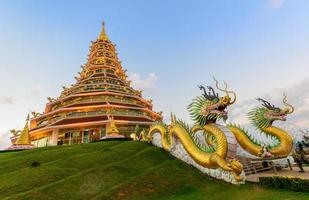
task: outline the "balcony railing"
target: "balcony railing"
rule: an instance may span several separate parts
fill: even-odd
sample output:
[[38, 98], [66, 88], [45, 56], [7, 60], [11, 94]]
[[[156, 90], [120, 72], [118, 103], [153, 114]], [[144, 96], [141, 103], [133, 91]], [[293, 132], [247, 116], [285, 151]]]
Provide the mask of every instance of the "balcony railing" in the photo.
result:
[[[59, 104], [61, 103], [54, 105], [53, 109], [53, 111], [61, 107], [63, 107], [71, 105], [75, 103], [89, 103], [87, 102], [93, 103], [97, 103], [101, 101], [105, 101], [106, 100], [106, 96], [101, 96], [97, 97], [91, 97], [93, 98], [86, 97], [70, 100], [63, 102], [65, 103]], [[124, 97], [125, 98], [117, 98], [112, 96], [108, 96], [108, 102], [113, 103], [123, 103], [127, 104], [144, 106], [144, 104], [139, 101]]]
[[[47, 123], [42, 123], [36, 127], [34, 128], [41, 128], [47, 125], [48, 124], [52, 124], [65, 119], [72, 119], [84, 117], [92, 117], [106, 115], [107, 113], [107, 111], [103, 110], [99, 111], [83, 112], [78, 112], [66, 113], [59, 116], [58, 114], [56, 117], [49, 118]], [[152, 119], [149, 113], [142, 111], [133, 111], [131, 110], [121, 111], [117, 110], [119, 111], [114, 111], [113, 110], [112, 115], [116, 116], [129, 117], [145, 117], [149, 119]], [[46, 121], [46, 120], [47, 119], [43, 120]]]

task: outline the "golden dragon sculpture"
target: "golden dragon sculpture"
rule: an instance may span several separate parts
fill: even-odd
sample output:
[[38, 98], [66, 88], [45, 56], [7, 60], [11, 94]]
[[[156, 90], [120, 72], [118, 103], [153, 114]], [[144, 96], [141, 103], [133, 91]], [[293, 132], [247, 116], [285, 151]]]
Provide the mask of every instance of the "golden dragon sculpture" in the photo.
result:
[[270, 153], [266, 156], [288, 156], [292, 149], [293, 145], [293, 140], [291, 136], [287, 132], [280, 128], [273, 126], [273, 122], [277, 120], [286, 121], [286, 116], [294, 111], [293, 105], [287, 103], [287, 98], [284, 93], [283, 104], [287, 107], [283, 108], [277, 107], [271, 104], [267, 101], [261, 98], [256, 99], [262, 103], [262, 107], [258, 107], [249, 112], [248, 116], [251, 122], [256, 128], [260, 130], [261, 134], [265, 134], [271, 139], [271, 143], [267, 145], [257, 139], [242, 128], [236, 125], [229, 125], [228, 127], [230, 131], [234, 134], [238, 142], [243, 149], [253, 155], [261, 157], [265, 156], [265, 151]]
[[[188, 155], [199, 165], [209, 169], [221, 169], [231, 174], [237, 182], [241, 182], [244, 178], [243, 171], [243, 167], [241, 163], [235, 159], [227, 160], [228, 146], [228, 142], [225, 134], [215, 122], [220, 119], [227, 120], [227, 113], [226, 108], [237, 100], [235, 92], [224, 90], [226, 96], [220, 97], [211, 86], [207, 86], [207, 90], [203, 85], [198, 87], [204, 92], [202, 96], [196, 97], [188, 107], [190, 114], [196, 125], [191, 128], [186, 123], [181, 120], [177, 120], [173, 114], [172, 117], [172, 121], [170, 125], [166, 125], [162, 122], [158, 122], [151, 126], [147, 135], [142, 131], [138, 138], [135, 133], [131, 135], [132, 138], [144, 140], [149, 142], [153, 141], [154, 135], [159, 133], [161, 137], [161, 145], [164, 150], [170, 151], [179, 140]], [[204, 137], [206, 142], [202, 143], [197, 140], [197, 132], [202, 131]], [[233, 100], [231, 99], [230, 94], [233, 94]]]
[[[225, 82], [225, 89], [219, 87], [218, 81], [214, 78], [215, 84], [217, 89], [225, 93], [221, 98], [215, 91], [213, 87], [209, 86], [198, 86], [203, 92], [202, 96], [196, 97], [188, 107], [189, 112], [196, 125], [191, 127], [181, 120], [177, 120], [173, 114], [171, 118], [171, 124], [167, 125], [161, 122], [158, 122], [151, 126], [147, 135], [143, 129], [138, 137], [136, 132], [130, 136], [135, 139], [154, 143], [154, 137], [159, 134], [160, 138], [160, 146], [167, 151], [172, 152], [175, 145], [180, 143], [191, 159], [200, 166], [210, 169], [221, 169], [232, 174], [237, 182], [241, 182], [244, 178], [243, 171], [243, 167], [241, 163], [235, 159], [228, 160], [227, 156], [229, 148], [227, 138], [227, 132], [223, 130], [224, 127], [217, 124], [218, 120], [222, 119], [225, 121], [228, 117], [226, 108], [236, 102], [236, 93], [228, 90], [228, 86]], [[249, 118], [253, 124], [265, 134], [269, 135], [273, 143], [268, 145], [264, 145], [243, 129], [235, 125], [231, 125], [225, 126], [235, 141], [246, 151], [254, 155], [263, 157], [262, 155], [264, 148], [269, 149], [270, 154], [276, 156], [287, 156], [291, 151], [293, 142], [291, 137], [283, 130], [272, 125], [275, 120], [280, 120], [285, 121], [287, 115], [292, 113], [294, 110], [293, 106], [287, 103], [287, 98], [284, 94], [283, 102], [286, 107], [281, 109], [260, 98], [257, 100], [262, 102], [263, 106], [252, 110], [249, 114]], [[203, 132], [204, 142], [200, 142], [201, 140], [197, 136], [199, 132]]]

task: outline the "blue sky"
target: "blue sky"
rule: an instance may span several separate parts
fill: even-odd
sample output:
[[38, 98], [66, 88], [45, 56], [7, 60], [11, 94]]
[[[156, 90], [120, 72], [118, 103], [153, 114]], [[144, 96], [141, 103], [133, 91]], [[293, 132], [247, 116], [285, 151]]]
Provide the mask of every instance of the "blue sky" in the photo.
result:
[[10, 128], [22, 128], [27, 112], [34, 110], [42, 112], [45, 105], [47, 96], [58, 97], [62, 85], [68, 85], [75, 82], [74, 77], [80, 69], [80, 65], [86, 62], [90, 41], [95, 40], [100, 30], [102, 19], [106, 24], [107, 32], [111, 40], [116, 44], [120, 60], [136, 87], [144, 89], [144, 96], [153, 99], [155, 110], [163, 110], [167, 119], [171, 111], [184, 120], [189, 120], [186, 107], [195, 96], [200, 94], [197, 84], [214, 84], [211, 78], [213, 74], [220, 80], [225, 80], [238, 94], [238, 102], [230, 112], [233, 120], [245, 124], [244, 114], [250, 106], [258, 104], [253, 99], [259, 95], [280, 104], [281, 93], [285, 90], [293, 103], [300, 108], [291, 118], [291, 122], [299, 126], [309, 127], [308, 115], [309, 111], [309, 0], [250, 0], [182, 1], [178, 0], [134, 1], [107, 1], [13, 0], [0, 0], [0, 108], [2, 112], [0, 119], [0, 134], [5, 135]]

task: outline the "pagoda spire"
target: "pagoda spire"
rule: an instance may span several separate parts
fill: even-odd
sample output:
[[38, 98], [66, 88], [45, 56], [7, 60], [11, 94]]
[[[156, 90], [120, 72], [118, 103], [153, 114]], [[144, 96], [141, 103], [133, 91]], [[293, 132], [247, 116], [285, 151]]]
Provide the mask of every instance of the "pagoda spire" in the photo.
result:
[[103, 20], [102, 24], [102, 28], [100, 34], [98, 38], [98, 40], [109, 40], [109, 39], [106, 33], [105, 28], [105, 24]]

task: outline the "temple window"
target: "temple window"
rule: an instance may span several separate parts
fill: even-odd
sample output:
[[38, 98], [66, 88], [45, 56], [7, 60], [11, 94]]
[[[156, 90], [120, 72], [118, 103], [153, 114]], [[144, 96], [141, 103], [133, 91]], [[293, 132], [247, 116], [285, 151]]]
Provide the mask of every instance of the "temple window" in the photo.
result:
[[102, 69], [98, 69], [97, 68], [96, 73], [100, 73], [104, 71]]

